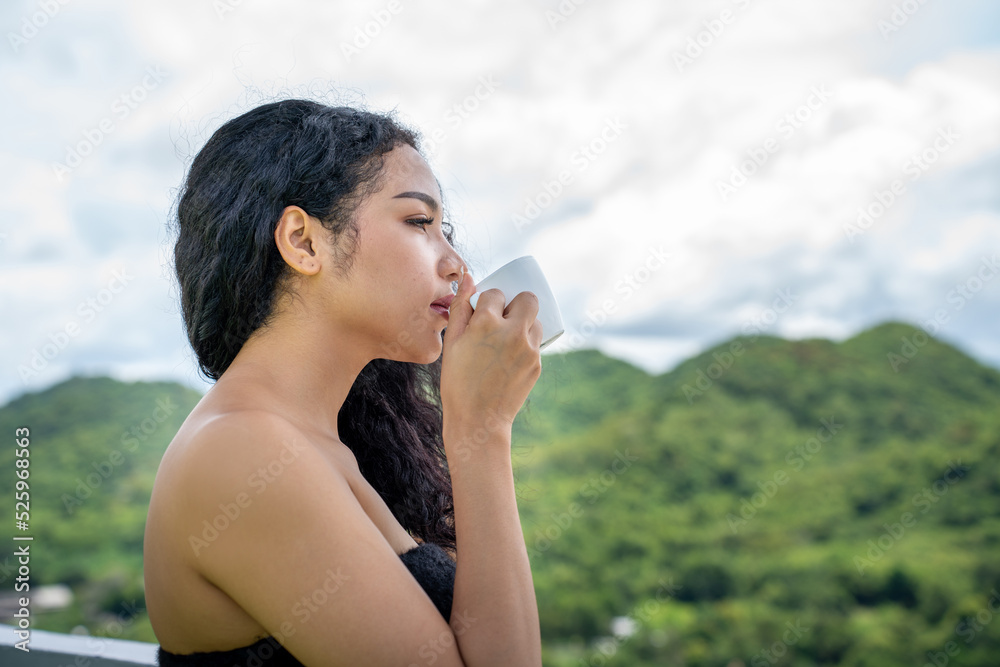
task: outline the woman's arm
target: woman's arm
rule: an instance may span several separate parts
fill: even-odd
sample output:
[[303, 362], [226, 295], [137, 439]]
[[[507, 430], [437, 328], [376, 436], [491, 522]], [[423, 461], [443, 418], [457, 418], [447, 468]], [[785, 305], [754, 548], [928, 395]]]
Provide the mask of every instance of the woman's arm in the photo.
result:
[[470, 424], [449, 423], [446, 418], [443, 437], [452, 481], [457, 539], [457, 563], [451, 622], [464, 662], [473, 667], [541, 667], [541, 645], [538, 612], [529, 561], [517, 508], [510, 454], [510, 430], [505, 427], [488, 428], [487, 423]]
[[[474, 316], [469, 300], [476, 288], [471, 276], [466, 273], [450, 308], [449, 325], [444, 338], [441, 389], [443, 416], [443, 442], [451, 477], [455, 509], [457, 562], [451, 625], [466, 663], [478, 667], [502, 666], [541, 667], [541, 646], [538, 614], [529, 562], [516, 504], [511, 459], [511, 436], [513, 419], [542, 371], [539, 350], [543, 330], [537, 318], [538, 298], [528, 291], [517, 294], [506, 307], [503, 292], [492, 288], [481, 293]], [[475, 620], [460, 634], [456, 615], [465, 613]]]

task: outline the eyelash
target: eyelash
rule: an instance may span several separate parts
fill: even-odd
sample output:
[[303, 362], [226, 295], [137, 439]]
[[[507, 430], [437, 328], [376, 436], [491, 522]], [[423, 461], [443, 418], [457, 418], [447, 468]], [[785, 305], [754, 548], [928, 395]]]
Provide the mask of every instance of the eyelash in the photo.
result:
[[407, 222], [416, 226], [418, 226], [422, 229], [425, 229], [427, 225], [432, 225], [434, 221], [433, 217], [429, 219], [425, 218], [415, 218], [413, 219], [408, 219]]

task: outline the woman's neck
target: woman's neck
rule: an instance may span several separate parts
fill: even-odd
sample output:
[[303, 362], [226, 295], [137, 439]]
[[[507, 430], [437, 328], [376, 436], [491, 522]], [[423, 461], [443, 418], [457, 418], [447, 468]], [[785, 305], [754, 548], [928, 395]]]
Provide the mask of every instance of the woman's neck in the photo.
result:
[[237, 386], [241, 393], [250, 389], [265, 395], [270, 409], [276, 409], [307, 429], [338, 440], [337, 417], [357, 377], [373, 356], [360, 348], [355, 337], [333, 331], [317, 322], [287, 316], [274, 319], [268, 327], [259, 329], [246, 341], [238, 354], [215, 386]]

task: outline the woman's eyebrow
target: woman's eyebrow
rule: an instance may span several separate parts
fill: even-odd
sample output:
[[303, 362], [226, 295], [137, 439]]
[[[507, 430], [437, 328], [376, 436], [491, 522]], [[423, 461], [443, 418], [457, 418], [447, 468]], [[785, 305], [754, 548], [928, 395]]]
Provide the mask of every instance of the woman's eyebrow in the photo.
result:
[[439, 210], [439, 206], [436, 200], [428, 194], [416, 191], [408, 191], [396, 195], [392, 198], [411, 198], [419, 200], [426, 204], [431, 209], [434, 214]]

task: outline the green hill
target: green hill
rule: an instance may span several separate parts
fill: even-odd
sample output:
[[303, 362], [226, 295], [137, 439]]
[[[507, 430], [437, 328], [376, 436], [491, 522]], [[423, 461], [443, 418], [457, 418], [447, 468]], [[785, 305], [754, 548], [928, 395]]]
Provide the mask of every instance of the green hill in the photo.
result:
[[[823, 340], [788, 341], [765, 336], [729, 340], [657, 377], [593, 350], [543, 356], [543, 373], [515, 423], [513, 452], [521, 516], [535, 580], [547, 667], [587, 665], [923, 665], [947, 658], [948, 665], [994, 665], [1000, 652], [1000, 622], [990, 622], [1000, 609], [1000, 528], [1000, 373], [908, 325], [888, 322], [840, 343]], [[68, 582], [82, 600], [70, 610], [39, 615], [42, 628], [65, 631], [79, 622], [99, 633], [102, 619], [141, 595], [141, 547], [146, 505], [160, 455], [199, 395], [172, 383], [121, 383], [105, 378], [77, 378], [0, 407], [0, 425], [10, 433], [23, 424], [32, 428], [32, 573], [39, 583]], [[146, 619], [141, 616], [125, 636], [154, 641]], [[13, 496], [13, 475], [0, 479], [0, 492]], [[13, 448], [0, 451], [0, 463], [13, 467]]]
[[[146, 382], [124, 383], [105, 377], [75, 377], [42, 392], [25, 394], [0, 409], [0, 432], [13, 436], [16, 428], [30, 428], [29, 478], [30, 508], [29, 529], [22, 534], [31, 535], [31, 586], [64, 583], [73, 587], [77, 602], [67, 611], [35, 613], [36, 627], [64, 632], [81, 623], [94, 632], [113, 625], [133, 600], [143, 609], [142, 544], [147, 509], [155, 475], [163, 451], [201, 395], [172, 382]], [[156, 640], [143, 614], [124, 636], [151, 641]], [[0, 495], [13, 500], [16, 476], [11, 472], [0, 477]], [[15, 447], [0, 448], [0, 470], [14, 471]], [[0, 577], [10, 583], [15, 571], [5, 559], [0, 570]]]
[[[535, 449], [531, 470], [521, 474], [522, 517], [538, 595], [549, 665], [599, 664], [603, 649], [615, 651], [617, 664], [758, 665], [921, 665], [953, 641], [962, 648], [956, 656], [945, 655], [953, 665], [993, 665], [1000, 650], [1000, 623], [970, 633], [1000, 584], [1000, 487], [995, 464], [1000, 448], [1000, 375], [944, 343], [920, 338], [904, 363], [895, 358], [919, 330], [890, 322], [838, 344], [823, 340], [786, 341], [770, 337], [734, 338], [641, 385], [656, 398], [639, 409], [616, 412], [589, 428]], [[637, 634], [615, 642], [608, 626], [615, 615], [639, 619]], [[592, 403], [605, 387], [568, 378]], [[811, 628], [792, 644], [783, 642], [787, 622]], [[615, 471], [616, 454], [627, 451], [636, 461]], [[670, 600], [658, 600], [664, 580], [678, 588]], [[633, 612], [649, 608], [646, 619]]]

